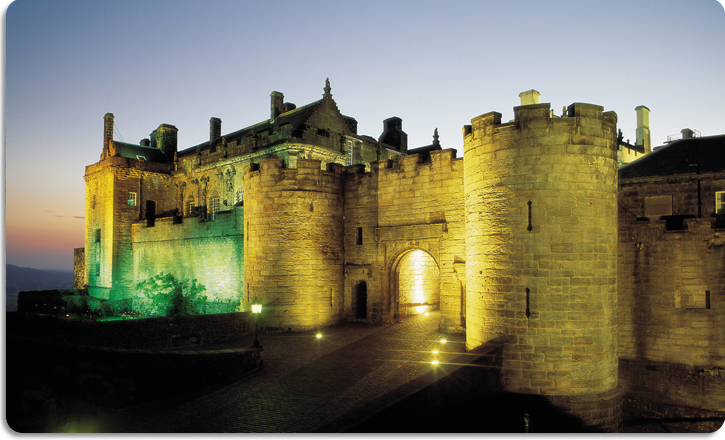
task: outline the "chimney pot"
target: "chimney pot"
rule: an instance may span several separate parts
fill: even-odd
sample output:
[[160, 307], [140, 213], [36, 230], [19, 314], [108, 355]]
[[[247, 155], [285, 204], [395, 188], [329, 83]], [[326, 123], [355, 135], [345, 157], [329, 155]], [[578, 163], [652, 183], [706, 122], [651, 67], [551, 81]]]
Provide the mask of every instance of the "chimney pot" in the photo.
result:
[[690, 139], [694, 137], [694, 131], [688, 128], [686, 128], [681, 130], [683, 140], [684, 139]]
[[539, 99], [540, 93], [533, 89], [520, 93], [519, 96], [521, 101], [520, 105], [530, 105], [539, 103]]

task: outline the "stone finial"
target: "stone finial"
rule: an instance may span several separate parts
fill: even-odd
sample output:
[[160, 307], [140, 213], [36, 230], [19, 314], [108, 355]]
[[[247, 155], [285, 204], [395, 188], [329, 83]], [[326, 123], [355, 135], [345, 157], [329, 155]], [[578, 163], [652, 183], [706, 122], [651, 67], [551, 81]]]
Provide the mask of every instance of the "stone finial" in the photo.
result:
[[325, 94], [324, 92], [323, 96], [331, 96], [331, 90], [329, 78], [330, 77], [326, 78], [326, 82], [324, 90]]
[[433, 136], [433, 145], [437, 147], [441, 146], [440, 145], [439, 141], [439, 137], [437, 128], [435, 128]]

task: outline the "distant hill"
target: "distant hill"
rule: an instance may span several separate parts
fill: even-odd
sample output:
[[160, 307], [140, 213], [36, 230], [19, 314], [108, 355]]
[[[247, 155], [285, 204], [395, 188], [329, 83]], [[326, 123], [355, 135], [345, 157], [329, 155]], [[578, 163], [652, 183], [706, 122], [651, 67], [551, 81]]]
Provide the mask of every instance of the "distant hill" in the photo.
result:
[[73, 270], [44, 270], [14, 266], [10, 264], [6, 264], [6, 311], [13, 311], [17, 310], [17, 296], [20, 291], [67, 289], [73, 289]]

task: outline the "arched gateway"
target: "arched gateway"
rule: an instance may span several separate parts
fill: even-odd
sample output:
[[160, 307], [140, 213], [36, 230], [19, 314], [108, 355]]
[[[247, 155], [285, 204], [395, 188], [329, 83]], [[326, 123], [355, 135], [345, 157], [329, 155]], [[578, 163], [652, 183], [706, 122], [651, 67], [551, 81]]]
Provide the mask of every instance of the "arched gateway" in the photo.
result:
[[387, 273], [388, 285], [388, 305], [393, 319], [397, 319], [416, 314], [439, 310], [441, 285], [440, 270], [439, 264], [432, 254], [429, 247], [425, 246], [426, 250], [421, 246], [407, 246], [395, 253], [389, 261]]

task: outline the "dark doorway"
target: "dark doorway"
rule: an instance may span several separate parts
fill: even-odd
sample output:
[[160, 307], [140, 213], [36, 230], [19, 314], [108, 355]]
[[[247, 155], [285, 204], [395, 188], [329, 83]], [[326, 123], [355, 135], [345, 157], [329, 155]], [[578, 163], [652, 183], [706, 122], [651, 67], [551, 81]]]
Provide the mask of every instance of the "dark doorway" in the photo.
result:
[[356, 317], [356, 318], [361, 319], [366, 319], [367, 315], [367, 287], [365, 282], [360, 282], [357, 287]]
[[146, 203], [146, 214], [147, 226], [152, 228], [155, 224], [156, 212], [156, 205], [155, 201], [151, 200], [147, 200]]

